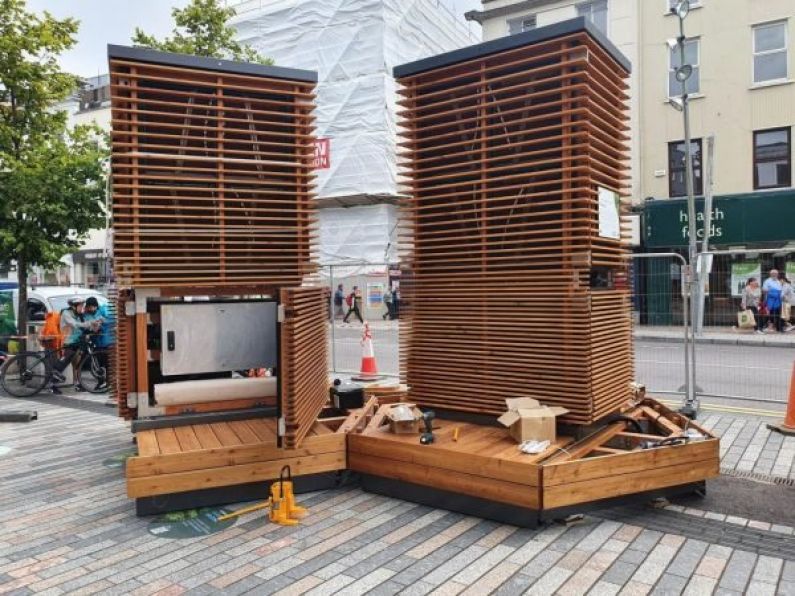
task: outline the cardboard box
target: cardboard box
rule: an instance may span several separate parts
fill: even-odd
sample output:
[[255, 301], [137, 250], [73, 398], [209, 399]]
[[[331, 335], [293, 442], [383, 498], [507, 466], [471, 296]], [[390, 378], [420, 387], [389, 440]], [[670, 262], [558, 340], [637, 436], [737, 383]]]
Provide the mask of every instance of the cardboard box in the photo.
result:
[[541, 405], [537, 400], [530, 398], [510, 398], [505, 400], [508, 411], [499, 418], [498, 422], [509, 429], [511, 436], [519, 443], [530, 440], [542, 441], [547, 440], [554, 442], [556, 438], [556, 417], [569, 412], [563, 407], [549, 407]]
[[387, 418], [389, 422], [390, 431], [397, 434], [417, 434], [419, 430], [420, 421], [422, 414], [414, 404], [399, 403], [393, 405], [387, 413]]

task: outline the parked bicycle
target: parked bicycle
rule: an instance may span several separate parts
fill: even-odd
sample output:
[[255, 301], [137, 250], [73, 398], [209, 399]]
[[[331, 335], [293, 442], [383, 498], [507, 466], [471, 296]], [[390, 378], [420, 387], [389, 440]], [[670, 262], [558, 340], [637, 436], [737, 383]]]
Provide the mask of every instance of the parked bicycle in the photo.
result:
[[[58, 358], [58, 350], [46, 350], [42, 351], [26, 351], [8, 356], [0, 371], [0, 385], [9, 395], [22, 398], [34, 396], [57, 380], [53, 366]], [[76, 356], [78, 362], [76, 382], [90, 393], [101, 393], [107, 391], [107, 350], [97, 348], [90, 336], [84, 336], [81, 340], [80, 347]]]

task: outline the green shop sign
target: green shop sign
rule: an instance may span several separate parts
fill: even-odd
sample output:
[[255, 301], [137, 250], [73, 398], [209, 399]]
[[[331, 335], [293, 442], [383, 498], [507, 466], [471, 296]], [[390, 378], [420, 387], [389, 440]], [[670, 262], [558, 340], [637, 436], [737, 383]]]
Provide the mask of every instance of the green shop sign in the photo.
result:
[[[712, 245], [742, 245], [762, 243], [782, 244], [795, 241], [795, 191], [787, 190], [778, 192], [752, 193], [714, 197], [709, 237]], [[689, 228], [687, 202], [683, 199], [656, 199], [647, 201], [644, 206], [644, 243], [646, 248], [667, 248], [687, 246]], [[704, 201], [700, 196], [696, 201], [696, 234], [699, 241], [704, 239]]]

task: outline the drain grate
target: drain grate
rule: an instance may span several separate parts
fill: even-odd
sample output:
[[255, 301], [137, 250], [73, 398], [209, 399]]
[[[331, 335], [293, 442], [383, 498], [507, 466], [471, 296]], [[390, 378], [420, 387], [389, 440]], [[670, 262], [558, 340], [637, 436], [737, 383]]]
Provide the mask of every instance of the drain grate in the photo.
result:
[[746, 471], [742, 471], [731, 469], [721, 469], [720, 471], [722, 475], [741, 479], [749, 480], [762, 483], [778, 485], [790, 487], [795, 487], [795, 478], [787, 478], [765, 474]]

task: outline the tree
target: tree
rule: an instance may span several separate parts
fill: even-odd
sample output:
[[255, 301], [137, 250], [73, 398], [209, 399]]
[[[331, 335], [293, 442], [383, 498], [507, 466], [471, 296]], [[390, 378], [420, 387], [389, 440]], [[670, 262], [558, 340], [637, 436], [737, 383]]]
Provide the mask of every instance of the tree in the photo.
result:
[[18, 332], [23, 336], [27, 327], [27, 281], [30, 268], [36, 265], [46, 267], [56, 264], [60, 258], [78, 248], [90, 229], [101, 226], [104, 220], [105, 177], [102, 162], [106, 154], [105, 143], [96, 127], [80, 127], [69, 132], [65, 112], [55, 109], [76, 87], [78, 78], [59, 69], [57, 55], [75, 45], [78, 22], [70, 18], [59, 21], [46, 12], [41, 16], [26, 12], [25, 0], [0, 0], [0, 261], [16, 261], [19, 280], [19, 301]]
[[237, 13], [234, 8], [220, 6], [218, 0], [192, 0], [191, 4], [182, 9], [174, 8], [172, 12], [176, 27], [172, 30], [173, 36], [160, 41], [136, 27], [132, 41], [137, 46], [171, 52], [266, 64], [273, 64], [272, 60], [260, 55], [251, 47], [238, 43], [234, 38], [235, 31], [225, 23]]

